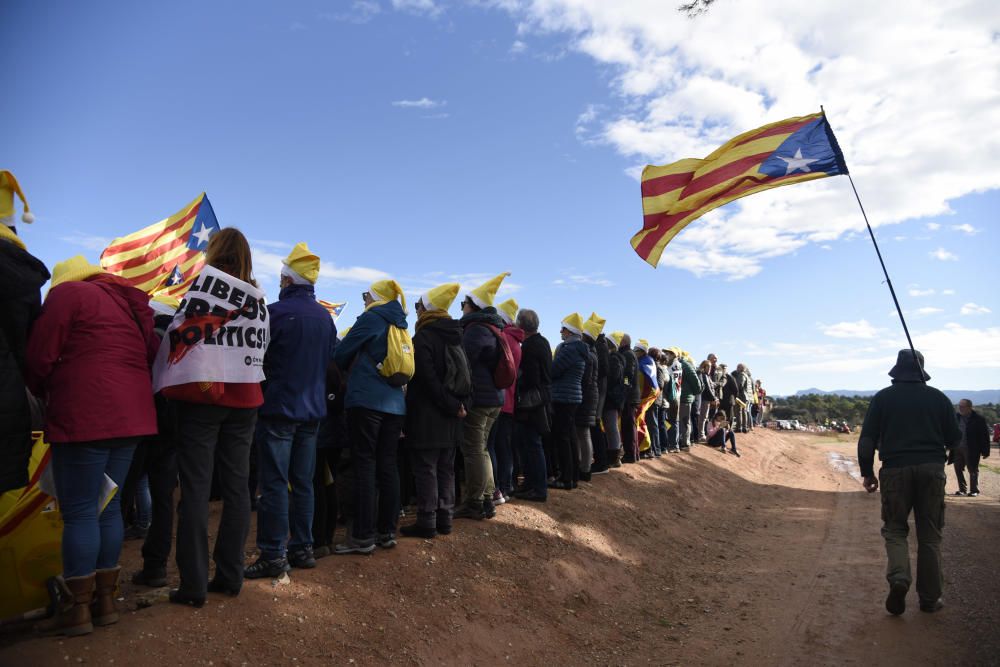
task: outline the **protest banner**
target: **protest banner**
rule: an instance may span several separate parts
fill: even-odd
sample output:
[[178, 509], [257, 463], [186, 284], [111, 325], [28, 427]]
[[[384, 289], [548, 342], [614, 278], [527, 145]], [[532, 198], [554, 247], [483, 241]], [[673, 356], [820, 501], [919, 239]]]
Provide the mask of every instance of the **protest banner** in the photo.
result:
[[269, 338], [268, 315], [262, 290], [210, 266], [205, 266], [192, 284], [179, 306], [159, 348], [153, 369], [153, 390], [158, 391], [166, 387], [195, 382], [255, 383], [264, 380], [263, 361]]

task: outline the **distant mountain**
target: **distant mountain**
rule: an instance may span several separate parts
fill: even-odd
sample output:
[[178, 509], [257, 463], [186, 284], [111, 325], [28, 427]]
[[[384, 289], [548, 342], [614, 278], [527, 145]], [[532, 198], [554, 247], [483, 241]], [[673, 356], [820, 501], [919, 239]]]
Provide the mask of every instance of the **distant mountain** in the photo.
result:
[[[988, 403], [1000, 403], [1000, 389], [990, 390], [953, 390], [945, 389], [944, 392], [954, 404], [963, 398], [972, 401], [973, 405]], [[795, 395], [800, 396], [812, 394], [821, 395], [860, 396], [872, 396], [877, 390], [839, 390], [826, 391], [815, 388], [796, 391]]]

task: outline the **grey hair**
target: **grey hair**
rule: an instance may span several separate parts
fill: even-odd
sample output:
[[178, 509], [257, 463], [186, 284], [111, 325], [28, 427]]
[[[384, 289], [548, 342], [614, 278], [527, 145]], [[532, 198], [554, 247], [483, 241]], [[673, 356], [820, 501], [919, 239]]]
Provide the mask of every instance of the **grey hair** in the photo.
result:
[[536, 312], [530, 309], [523, 309], [519, 311], [516, 319], [517, 325], [527, 333], [537, 333], [539, 326], [539, 318]]

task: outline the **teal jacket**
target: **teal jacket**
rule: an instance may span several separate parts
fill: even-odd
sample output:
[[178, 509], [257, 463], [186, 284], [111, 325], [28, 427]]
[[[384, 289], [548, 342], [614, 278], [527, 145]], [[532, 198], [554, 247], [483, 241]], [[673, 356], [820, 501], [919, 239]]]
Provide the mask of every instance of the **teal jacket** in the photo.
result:
[[343, 370], [349, 370], [345, 400], [345, 408], [363, 408], [395, 415], [406, 415], [403, 387], [391, 387], [376, 367], [385, 358], [387, 351], [387, 335], [390, 324], [407, 329], [406, 316], [399, 302], [391, 301], [370, 309], [361, 314], [334, 352], [334, 362]]

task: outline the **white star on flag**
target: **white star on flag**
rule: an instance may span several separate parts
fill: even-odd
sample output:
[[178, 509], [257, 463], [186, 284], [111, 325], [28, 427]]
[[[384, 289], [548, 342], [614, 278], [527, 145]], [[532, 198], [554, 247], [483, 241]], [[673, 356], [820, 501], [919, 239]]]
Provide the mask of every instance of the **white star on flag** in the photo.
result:
[[787, 166], [785, 175], [789, 175], [797, 171], [810, 172], [808, 165], [814, 162], [818, 161], [818, 159], [803, 158], [800, 147], [791, 158], [779, 156], [778, 157], [786, 162]]
[[198, 244], [199, 246], [203, 245], [207, 243], [212, 233], [212, 229], [207, 227], [204, 222], [203, 222], [199, 231], [192, 235], [198, 239]]

